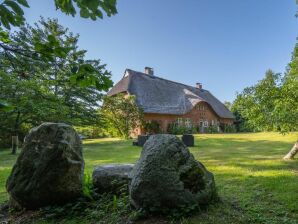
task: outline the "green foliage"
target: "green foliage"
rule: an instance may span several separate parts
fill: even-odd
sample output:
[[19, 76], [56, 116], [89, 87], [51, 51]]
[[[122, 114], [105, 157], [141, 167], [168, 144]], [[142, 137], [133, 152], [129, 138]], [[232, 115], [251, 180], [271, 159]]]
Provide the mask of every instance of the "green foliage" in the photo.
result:
[[[107, 16], [111, 16], [116, 14], [117, 12], [116, 6], [117, 2], [116, 0], [90, 0], [86, 1], [82, 0], [54, 0], [56, 8], [61, 10], [64, 14], [75, 16], [77, 12], [76, 9], [80, 10], [80, 16], [84, 18], [89, 18], [95, 20], [98, 18], [103, 18], [103, 13], [106, 13]], [[24, 24], [25, 20], [24, 13], [22, 7], [30, 8], [27, 0], [5, 0], [0, 3], [0, 29], [1, 25], [10, 30], [11, 26], [18, 27]]]
[[298, 130], [298, 69], [297, 71], [298, 63], [298, 47], [296, 47], [292, 58], [292, 62], [289, 64], [287, 73], [283, 77], [279, 74], [275, 74], [270, 70], [266, 72], [265, 78], [260, 81], [255, 85], [244, 89], [237, 97], [232, 106], [232, 110], [236, 116], [236, 126], [238, 130], [269, 131], [279, 131], [283, 133]]
[[84, 219], [87, 222], [91, 222], [95, 220], [99, 220], [103, 223], [109, 223], [114, 224], [121, 223], [121, 220], [131, 212], [128, 200], [128, 196], [124, 195], [117, 197], [114, 195], [106, 194], [102, 194], [104, 195], [97, 196], [96, 200], [89, 200], [88, 198], [82, 197], [71, 203], [69, 203], [63, 206], [50, 206], [40, 209], [41, 216], [46, 218], [49, 222], [62, 219], [67, 220], [71, 220], [74, 216], [76, 220]]
[[185, 131], [185, 127], [184, 126], [180, 126], [175, 123], [170, 123], [169, 125], [168, 123], [167, 131], [169, 134], [180, 135], [184, 134]]
[[75, 126], [74, 129], [80, 134], [84, 136], [89, 139], [93, 139], [97, 138], [108, 137], [109, 135], [104, 128], [103, 128], [99, 125], [92, 125], [90, 126]]
[[275, 109], [273, 113], [276, 123], [278, 123], [279, 130], [283, 133], [288, 132], [295, 130], [298, 130], [298, 44], [296, 44], [294, 51], [292, 55], [292, 60], [289, 64], [285, 76], [283, 77], [282, 84], [280, 88], [280, 92], [279, 97], [275, 102]]
[[[0, 89], [0, 102], [4, 105], [5, 100], [10, 106], [10, 110], [0, 114], [0, 124], [3, 131], [10, 134], [17, 133], [22, 135], [21, 130], [25, 131], [24, 126], [30, 128], [46, 121], [51, 122], [62, 122], [74, 125], [92, 125], [94, 126], [99, 125], [100, 121], [97, 111], [99, 103], [102, 98], [102, 91], [106, 90], [112, 86], [111, 75], [105, 68], [105, 64], [101, 64], [99, 60], [85, 60], [86, 51], [77, 48], [78, 35], [74, 35], [65, 28], [58, 24], [58, 20], [47, 20], [41, 19], [39, 23], [32, 27], [28, 25], [21, 27], [19, 31], [11, 35], [11, 42], [24, 52], [32, 47], [36, 43], [42, 43], [47, 41], [58, 42], [63, 49], [68, 49], [63, 58], [57, 56], [50, 59], [47, 55], [41, 54], [34, 54], [34, 59], [25, 55], [15, 53], [12, 51], [0, 51], [0, 78], [1, 82]], [[73, 80], [73, 76], [84, 76], [78, 79]], [[75, 72], [74, 68], [78, 68]]]
[[268, 70], [264, 79], [263, 79], [253, 86], [245, 88], [242, 93], [238, 94], [236, 99], [233, 104], [232, 109], [233, 113], [238, 113], [238, 118], [243, 118], [249, 127], [256, 131], [271, 131], [278, 130], [279, 126], [275, 119], [274, 113], [276, 101], [280, 98], [280, 88], [281, 78], [280, 74], [276, 74], [270, 70]]
[[[25, 63], [28, 63], [28, 60], [39, 60], [55, 62], [55, 58], [65, 59], [71, 49], [63, 46], [60, 41], [55, 35], [57, 33], [44, 33], [47, 35], [42, 39], [39, 37], [35, 37], [35, 33], [33, 31], [33, 39], [30, 45], [27, 45], [26, 48], [19, 47], [18, 43], [15, 44], [11, 39], [9, 31], [11, 26], [18, 27], [23, 26], [25, 22], [24, 12], [22, 7], [29, 7], [27, 0], [3, 0], [0, 4], [0, 54], [4, 53], [9, 55], [10, 59], [14, 59], [18, 56], [25, 57]], [[77, 0], [54, 0], [57, 9], [59, 9], [66, 14], [76, 15], [76, 9], [79, 9], [81, 17], [86, 18], [90, 18], [95, 21], [98, 18], [103, 18], [103, 11], [109, 16], [115, 15], [117, 12], [116, 6], [117, 2], [116, 0], [91, 0], [87, 1]], [[84, 64], [80, 63], [80, 65], [73, 65], [73, 69], [71, 71], [73, 74], [69, 77], [72, 83], [80, 86], [81, 87], [94, 86], [99, 90], [108, 90], [112, 83], [109, 77], [109, 73], [102, 74], [98, 72], [99, 68], [89, 63]], [[0, 104], [4, 110], [4, 102], [0, 101]], [[6, 108], [7, 111], [10, 108]]]
[[[69, 60], [68, 57], [71, 51], [76, 50], [76, 45], [65, 46], [64, 39], [61, 39], [59, 27], [55, 26], [55, 21], [54, 19], [51, 25], [48, 20], [47, 32], [39, 33], [38, 28], [36, 33], [34, 29], [27, 33], [31, 35], [30, 43], [25, 46], [20, 45], [9, 31], [11, 25], [13, 26], [20, 27], [20, 32], [24, 31], [24, 22], [25, 20], [23, 11], [20, 6], [29, 7], [29, 6], [26, 0], [4, 0], [0, 5], [0, 54], [7, 54], [11, 61], [21, 57], [26, 65], [32, 61], [39, 61], [44, 63], [48, 62], [55, 63], [57, 59], [62, 60]], [[100, 67], [90, 63], [79, 62], [79, 64], [74, 62], [80, 57], [74, 59], [71, 71], [72, 75], [68, 77], [72, 83], [81, 87], [86, 87], [93, 86], [100, 90], [108, 90], [112, 83], [109, 77], [109, 73], [103, 73], [99, 72]], [[107, 15], [110, 16], [117, 13], [116, 6], [116, 0], [94, 0], [86, 1], [76, 0], [72, 1], [66, 0], [57, 0], [55, 1], [57, 9], [61, 9], [65, 13], [75, 15], [76, 13], [76, 7], [83, 11], [85, 16], [83, 17], [89, 17], [94, 20], [98, 17], [102, 17], [102, 11], [106, 12]], [[44, 20], [42, 19], [39, 23], [44, 26]], [[3, 30], [3, 25], [7, 29]], [[24, 43], [20, 38], [19, 41]]]
[[93, 186], [92, 179], [91, 175], [89, 174], [84, 174], [83, 190], [83, 196], [91, 200], [93, 200], [92, 193]]
[[215, 125], [211, 125], [207, 127], [206, 126], [205, 131], [207, 133], [219, 133], [218, 128], [219, 127]]
[[238, 110], [237, 106], [233, 104], [231, 110], [233, 113], [235, 117], [234, 123], [236, 131], [237, 132], [252, 132], [253, 130], [248, 124], [246, 119], [242, 117], [241, 113]]
[[103, 104], [100, 110], [100, 113], [104, 120], [107, 131], [116, 133], [120, 137], [126, 139], [130, 137], [130, 135], [135, 129], [143, 124], [143, 111], [137, 105], [135, 101], [135, 96], [122, 94], [118, 94], [115, 96], [106, 96], [104, 99]]
[[230, 111], [232, 107], [232, 103], [228, 101], [225, 101], [224, 104]]
[[10, 105], [3, 100], [0, 102], [0, 112], [7, 112], [12, 111], [14, 107]]
[[235, 125], [231, 124], [223, 124], [222, 127], [222, 131], [225, 133], [236, 133], [237, 130], [236, 129]]
[[152, 120], [154, 121], [145, 121], [143, 125], [143, 127], [146, 133], [151, 134], [157, 134], [161, 133], [161, 130], [159, 122]]
[[195, 127], [191, 125], [190, 127], [186, 127], [185, 125], [180, 125], [176, 122], [174, 123], [170, 123], [167, 128], [167, 132], [170, 134], [178, 135], [189, 134], [193, 134], [197, 133], [197, 131]]
[[11, 41], [9, 36], [9, 32], [5, 31], [0, 27], [0, 42], [2, 42], [6, 44], [9, 44]]
[[17, 27], [23, 25], [25, 20], [24, 15], [23, 9], [20, 7], [29, 7], [29, 6], [26, 0], [5, 0], [1, 3], [0, 4], [0, 29], [2, 25], [3, 26], [8, 29], [10, 29], [12, 25], [13, 26]]
[[77, 7], [80, 11], [80, 16], [84, 18], [92, 18], [90, 19], [95, 20], [98, 18], [103, 18], [103, 12], [104, 12], [108, 15], [106, 16], [111, 16], [117, 13], [116, 5], [117, 1], [115, 0], [91, 0], [87, 1], [77, 0], [72, 1], [66, 0], [55, 0], [56, 8], [59, 9], [66, 14], [70, 14], [75, 17], [76, 13], [76, 9]]

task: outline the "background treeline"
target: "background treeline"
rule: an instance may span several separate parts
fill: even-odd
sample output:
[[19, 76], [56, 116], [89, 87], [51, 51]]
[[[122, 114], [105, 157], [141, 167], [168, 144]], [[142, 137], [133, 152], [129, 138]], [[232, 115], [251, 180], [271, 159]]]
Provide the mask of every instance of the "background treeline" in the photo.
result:
[[284, 74], [275, 73], [271, 70], [267, 71], [264, 78], [252, 86], [245, 88], [242, 92], [237, 94], [235, 101], [231, 104], [226, 102], [226, 105], [234, 114], [236, 118], [235, 123], [236, 128], [238, 132], [257, 131], [276, 131], [284, 133], [284, 132], [297, 131], [298, 129], [298, 53], [297, 44], [293, 53], [292, 60], [289, 64]]

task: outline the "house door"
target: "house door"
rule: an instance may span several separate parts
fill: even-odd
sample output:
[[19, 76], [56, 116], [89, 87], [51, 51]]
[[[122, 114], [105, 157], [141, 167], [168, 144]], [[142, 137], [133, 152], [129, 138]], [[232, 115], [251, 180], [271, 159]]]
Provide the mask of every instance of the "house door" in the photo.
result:
[[204, 133], [203, 121], [201, 120], [199, 123], [199, 131], [200, 133]]

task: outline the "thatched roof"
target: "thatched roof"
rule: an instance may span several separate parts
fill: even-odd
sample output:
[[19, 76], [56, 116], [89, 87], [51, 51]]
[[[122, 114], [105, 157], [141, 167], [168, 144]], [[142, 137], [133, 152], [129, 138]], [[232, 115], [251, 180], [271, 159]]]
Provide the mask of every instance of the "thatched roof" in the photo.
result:
[[139, 106], [143, 108], [145, 113], [151, 113], [170, 114], [181, 115], [189, 112], [198, 102], [207, 102], [219, 117], [224, 118], [234, 118], [233, 114], [216, 98], [208, 91], [204, 89], [201, 89], [168, 80], [155, 76], [127, 69], [123, 77], [107, 94], [111, 96], [123, 92], [127, 92], [132, 95], [136, 95], [136, 101]]

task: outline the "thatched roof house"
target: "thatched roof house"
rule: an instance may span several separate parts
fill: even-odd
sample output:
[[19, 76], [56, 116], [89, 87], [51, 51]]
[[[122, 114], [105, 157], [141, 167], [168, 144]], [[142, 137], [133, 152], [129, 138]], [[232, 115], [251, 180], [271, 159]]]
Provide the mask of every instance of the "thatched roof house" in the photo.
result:
[[197, 83], [195, 87], [168, 80], [153, 75], [153, 69], [146, 67], [144, 73], [126, 69], [123, 78], [107, 93], [110, 96], [120, 93], [125, 93], [136, 96], [136, 101], [137, 105], [144, 109], [145, 119], [150, 120], [156, 120], [160, 122], [162, 127], [169, 123], [170, 123], [179, 118], [190, 119], [192, 123], [196, 123], [199, 125], [202, 121], [202, 125], [209, 126], [209, 124], [218, 123], [232, 123], [234, 118], [233, 114], [227, 109], [225, 105], [221, 102], [207, 90], [203, 89], [201, 84]]

